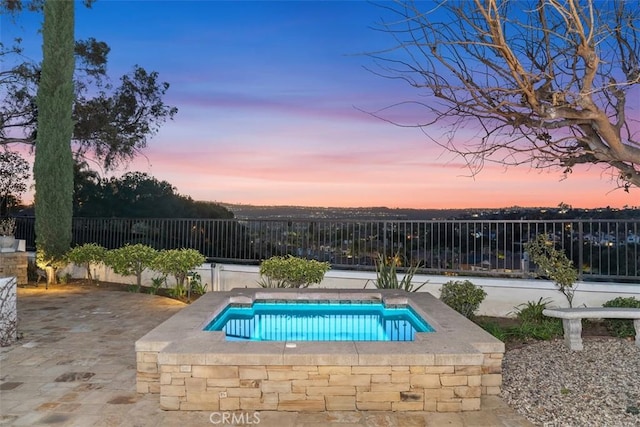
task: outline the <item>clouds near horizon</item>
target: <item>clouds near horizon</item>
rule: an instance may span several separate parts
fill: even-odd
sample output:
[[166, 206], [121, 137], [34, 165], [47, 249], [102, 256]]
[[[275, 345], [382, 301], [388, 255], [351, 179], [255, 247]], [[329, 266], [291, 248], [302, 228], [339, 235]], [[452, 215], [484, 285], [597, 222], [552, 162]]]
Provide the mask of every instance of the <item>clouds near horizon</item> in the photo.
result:
[[[171, 83], [165, 102], [180, 109], [174, 121], [165, 124], [141, 157], [135, 159], [127, 169], [146, 172], [175, 186], [179, 192], [195, 199], [245, 204], [441, 208], [520, 206], [556, 206], [561, 202], [580, 207], [639, 205], [636, 188], [629, 194], [615, 188], [613, 181], [597, 167], [579, 167], [565, 180], [560, 171], [540, 171], [525, 167], [505, 169], [500, 165], [489, 164], [473, 179], [463, 161], [430, 141], [419, 129], [395, 126], [369, 114], [417, 95], [417, 90], [401, 82], [382, 78], [367, 70], [372, 60], [362, 53], [384, 49], [392, 43], [389, 36], [370, 29], [382, 12], [369, 2], [313, 1], [270, 2], [194, 1], [122, 1], [100, 0], [90, 9], [77, 7], [77, 38], [94, 37], [110, 44], [109, 73], [115, 77], [131, 70], [134, 64], [159, 72], [160, 80]], [[38, 16], [26, 14], [14, 25], [3, 18], [3, 38], [21, 34], [30, 57], [39, 57]], [[427, 111], [408, 106], [385, 112], [387, 118], [409, 124], [429, 122]], [[475, 129], [463, 129], [456, 137], [459, 143], [474, 138]], [[435, 139], [446, 136], [447, 129], [438, 126], [429, 133]]]

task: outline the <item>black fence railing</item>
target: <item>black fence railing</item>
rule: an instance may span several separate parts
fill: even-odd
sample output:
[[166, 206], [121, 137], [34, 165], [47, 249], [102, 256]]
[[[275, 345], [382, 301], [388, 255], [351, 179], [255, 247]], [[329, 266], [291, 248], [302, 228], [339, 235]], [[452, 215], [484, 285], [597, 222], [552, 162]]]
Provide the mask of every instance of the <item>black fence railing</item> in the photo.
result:
[[[611, 280], [640, 283], [640, 220], [522, 220], [518, 221], [450, 220], [417, 221], [399, 220], [325, 220], [317, 219], [257, 220], [73, 218], [73, 245], [96, 243], [110, 249], [128, 244], [143, 243], [158, 249], [183, 248], [196, 248], [212, 262], [255, 264], [274, 255], [291, 255], [330, 262], [333, 268], [373, 270], [378, 254], [389, 256], [398, 255], [405, 266], [419, 263], [422, 273], [503, 276], [528, 276], [533, 270], [522, 245], [539, 234], [545, 234], [572, 259], [582, 280]], [[27, 241], [27, 249], [35, 249], [34, 218], [18, 217], [16, 237]]]

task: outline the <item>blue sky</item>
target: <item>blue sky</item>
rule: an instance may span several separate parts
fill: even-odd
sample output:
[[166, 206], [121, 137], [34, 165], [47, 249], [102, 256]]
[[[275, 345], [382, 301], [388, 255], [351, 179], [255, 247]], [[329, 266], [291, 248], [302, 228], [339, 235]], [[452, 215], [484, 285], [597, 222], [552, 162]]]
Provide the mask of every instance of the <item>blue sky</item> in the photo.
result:
[[[161, 80], [171, 83], [166, 102], [179, 108], [179, 114], [151, 140], [143, 158], [138, 158], [127, 168], [148, 173], [177, 187], [178, 192], [200, 200], [254, 204], [278, 204], [324, 206], [448, 207], [557, 206], [561, 201], [577, 207], [621, 206], [638, 204], [630, 194], [614, 191], [608, 175], [601, 174], [598, 168], [576, 170], [567, 181], [557, 172], [540, 172], [525, 168], [505, 170], [498, 166], [489, 166], [473, 180], [460, 160], [430, 143], [419, 130], [396, 127], [359, 111], [374, 111], [418, 95], [416, 91], [401, 82], [384, 79], [364, 69], [374, 64], [364, 53], [388, 48], [394, 44], [390, 36], [372, 29], [385, 11], [365, 1], [258, 1], [128, 1], [98, 0], [90, 10], [78, 5], [76, 14], [76, 38], [95, 37], [111, 46], [108, 69], [114, 79], [131, 70], [134, 64], [159, 72]], [[31, 13], [19, 15], [15, 23], [2, 16], [1, 37], [6, 44], [14, 34], [23, 37], [27, 55], [37, 60], [41, 55], [39, 34], [41, 16]], [[403, 112], [407, 121], [418, 120], [415, 112]]]

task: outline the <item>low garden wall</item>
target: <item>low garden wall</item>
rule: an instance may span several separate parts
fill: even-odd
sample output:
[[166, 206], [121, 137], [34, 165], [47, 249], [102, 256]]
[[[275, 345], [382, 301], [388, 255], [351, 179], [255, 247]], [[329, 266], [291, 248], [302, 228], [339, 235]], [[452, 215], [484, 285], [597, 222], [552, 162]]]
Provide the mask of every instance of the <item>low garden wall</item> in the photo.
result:
[[502, 353], [496, 353], [495, 358], [487, 357], [492, 366], [483, 366], [477, 357], [470, 356], [456, 360], [442, 360], [425, 365], [396, 365], [392, 366], [362, 365], [207, 365], [160, 364], [160, 406], [166, 410], [204, 410], [253, 411], [257, 410], [302, 411], [371, 410], [404, 411], [455, 412], [480, 410], [481, 394], [498, 394], [500, 389]]
[[18, 285], [27, 285], [28, 281], [27, 271], [28, 261], [28, 253], [23, 251], [17, 251], [13, 252], [0, 252], [0, 278], [4, 278], [15, 277]]
[[[427, 292], [438, 297], [443, 284], [452, 280], [469, 280], [486, 291], [487, 295], [476, 313], [478, 315], [504, 317], [514, 316], [514, 309], [517, 305], [543, 298], [550, 300], [549, 306], [568, 307], [566, 299], [551, 281], [536, 279], [499, 278], [464, 276], [416, 275], [413, 282], [416, 286], [426, 282], [419, 292]], [[208, 291], [227, 291], [237, 288], [258, 288], [259, 277], [258, 266], [206, 263], [193, 270], [200, 274], [202, 283], [206, 285]], [[634, 297], [640, 299], [640, 284], [608, 282], [577, 282], [575, 289], [574, 306], [599, 306], [612, 299], [619, 297]], [[311, 286], [316, 289], [374, 289], [373, 282], [377, 276], [375, 272], [336, 270], [329, 270], [320, 284]], [[135, 285], [135, 276], [121, 276], [114, 273], [108, 268], [101, 265], [92, 267], [94, 279]], [[75, 278], [83, 278], [87, 275], [85, 269], [71, 265], [59, 273], [68, 273]], [[143, 275], [143, 284], [150, 284], [153, 277], [158, 276], [155, 272], [146, 270]], [[167, 283], [169, 287], [175, 286], [175, 281], [169, 276]]]
[[[528, 301], [537, 301], [541, 298], [549, 299], [551, 307], [568, 307], [567, 300], [558, 290], [554, 283], [548, 280], [534, 279], [480, 277], [468, 276], [421, 275], [415, 275], [412, 282], [417, 286], [426, 283], [418, 292], [427, 292], [439, 298], [441, 286], [449, 281], [468, 280], [480, 287], [488, 294], [475, 314], [485, 316], [508, 317], [515, 316], [515, 307]], [[235, 288], [258, 287], [259, 274], [257, 266], [218, 264], [212, 270], [206, 263], [199, 271], [204, 282], [212, 284], [210, 290], [227, 291]], [[634, 297], [640, 299], [640, 283], [592, 282], [576, 282], [573, 306], [599, 306], [612, 299], [619, 297]], [[320, 285], [314, 285], [313, 289], [354, 289], [374, 289], [373, 281], [377, 278], [375, 272], [339, 270], [329, 270]]]

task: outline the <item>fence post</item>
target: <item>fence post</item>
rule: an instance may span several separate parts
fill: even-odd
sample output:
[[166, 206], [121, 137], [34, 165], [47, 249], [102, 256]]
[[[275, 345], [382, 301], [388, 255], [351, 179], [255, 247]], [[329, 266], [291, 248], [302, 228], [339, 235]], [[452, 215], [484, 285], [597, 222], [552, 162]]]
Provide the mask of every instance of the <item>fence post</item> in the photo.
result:
[[578, 225], [578, 241], [579, 245], [578, 250], [578, 259], [581, 261], [577, 267], [578, 271], [578, 279], [583, 281], [583, 259], [584, 261], [583, 255], [584, 249], [583, 222], [579, 220]]

